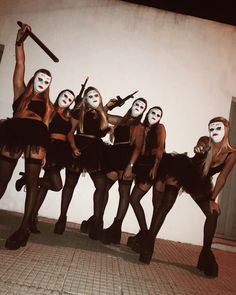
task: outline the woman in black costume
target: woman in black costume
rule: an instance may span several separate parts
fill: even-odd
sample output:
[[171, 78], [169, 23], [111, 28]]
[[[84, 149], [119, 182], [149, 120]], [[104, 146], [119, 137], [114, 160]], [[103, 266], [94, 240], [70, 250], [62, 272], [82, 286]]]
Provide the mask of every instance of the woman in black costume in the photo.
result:
[[106, 168], [107, 172], [107, 192], [104, 196], [103, 208], [101, 208], [101, 215], [103, 215], [108, 199], [108, 191], [118, 179], [119, 203], [117, 213], [112, 225], [103, 231], [100, 238], [101, 241], [106, 244], [115, 243], [120, 243], [121, 235], [121, 229], [122, 223], [127, 211], [129, 204], [130, 191], [134, 177], [133, 171], [133, 167], [139, 156], [142, 149], [144, 134], [144, 128], [141, 123], [141, 119], [144, 112], [146, 110], [147, 104], [146, 100], [142, 98], [138, 98], [133, 103], [131, 107], [123, 118], [119, 116], [108, 115], [109, 124], [110, 122], [114, 127], [114, 144], [112, 145], [107, 153], [107, 159], [106, 163], [109, 164]]
[[99, 206], [105, 192], [105, 176], [103, 172], [103, 154], [104, 144], [101, 137], [104, 137], [109, 130], [108, 123], [105, 110], [104, 109], [101, 95], [97, 89], [93, 87], [88, 87], [84, 93], [84, 99], [79, 109], [72, 114], [72, 128], [68, 134], [68, 138], [73, 154], [71, 157], [70, 163], [66, 169], [66, 177], [64, 186], [62, 191], [61, 210], [60, 216], [55, 226], [54, 232], [61, 235], [65, 229], [67, 217], [67, 211], [72, 198], [75, 187], [83, 170], [86, 170], [89, 174], [95, 186], [94, 199], [94, 212], [93, 216], [98, 220], [97, 216], [99, 213]]
[[[1, 125], [0, 132], [0, 145], [1, 149], [0, 160], [0, 197], [2, 197], [12, 176], [18, 160], [22, 154], [24, 154], [25, 162], [26, 186], [26, 194], [25, 207], [23, 219], [19, 229], [15, 232], [6, 240], [5, 247], [9, 249], [17, 249], [21, 246], [25, 246], [29, 237], [29, 230], [28, 226], [33, 210], [37, 196], [37, 184], [42, 162], [45, 156], [47, 147], [49, 142], [49, 136], [48, 127], [53, 110], [53, 106], [49, 99], [49, 88], [51, 81], [51, 73], [43, 68], [37, 71], [26, 86], [24, 81], [25, 69], [25, 57], [23, 45], [16, 45], [16, 62], [13, 80], [14, 97], [13, 108], [13, 118], [7, 120]], [[18, 32], [16, 41], [18, 41], [24, 33], [26, 29], [31, 30], [30, 26], [24, 25]]]
[[162, 191], [160, 191], [161, 188], [154, 185], [155, 180], [157, 173], [159, 164], [162, 158], [165, 149], [165, 145], [166, 133], [164, 125], [160, 123], [163, 112], [159, 105], [154, 107], [150, 108], [146, 116], [143, 124], [145, 128], [144, 144], [142, 150], [141, 154], [136, 163], [133, 170], [135, 174], [135, 185], [131, 193], [130, 198], [130, 202], [132, 206], [140, 227], [140, 231], [137, 235], [129, 237], [127, 245], [137, 252], [140, 247], [140, 243], [145, 236], [147, 232], [147, 225], [145, 217], [144, 211], [140, 202], [143, 197], [149, 190], [153, 185], [153, 189], [152, 200], [154, 209], [161, 204], [162, 198], [164, 194]]
[[[150, 263], [154, 248], [155, 239], [164, 221], [166, 216], [174, 204], [181, 186], [186, 192], [190, 194], [193, 199], [198, 205], [205, 215], [206, 219], [204, 226], [204, 233], [203, 246], [199, 258], [197, 267], [204, 272], [205, 275], [214, 277], [218, 276], [218, 266], [211, 248], [212, 243], [216, 228], [218, 218], [220, 211], [216, 198], [223, 188], [229, 174], [233, 168], [236, 162], [236, 149], [232, 147], [229, 142], [229, 121], [222, 117], [215, 117], [208, 123], [209, 137], [204, 136], [200, 138], [194, 150], [196, 154], [192, 159], [184, 155], [169, 156], [172, 158], [162, 161], [160, 169], [165, 177], [166, 186], [165, 187], [165, 193], [161, 207], [154, 211], [149, 231], [145, 241], [142, 245], [139, 260], [145, 263]], [[215, 173], [219, 173], [213, 188], [212, 187], [211, 178]]]
[[[46, 158], [46, 162], [43, 168], [44, 168], [45, 172], [43, 178], [40, 178], [38, 183], [40, 187], [38, 193], [38, 197], [36, 202], [33, 216], [29, 225], [30, 231], [33, 233], [40, 233], [37, 227], [37, 220], [38, 212], [42, 205], [47, 194], [48, 190], [56, 191], [60, 191], [62, 188], [62, 181], [60, 171], [68, 165], [71, 154], [71, 150], [70, 145], [67, 139], [67, 135], [71, 129], [72, 125], [70, 119], [70, 105], [74, 102], [75, 98], [73, 91], [66, 89], [60, 92], [54, 104], [55, 111], [52, 117], [52, 120], [49, 125], [50, 141], [47, 151]], [[21, 179], [17, 180], [16, 185], [17, 190], [20, 190], [25, 183], [25, 175], [24, 173]]]

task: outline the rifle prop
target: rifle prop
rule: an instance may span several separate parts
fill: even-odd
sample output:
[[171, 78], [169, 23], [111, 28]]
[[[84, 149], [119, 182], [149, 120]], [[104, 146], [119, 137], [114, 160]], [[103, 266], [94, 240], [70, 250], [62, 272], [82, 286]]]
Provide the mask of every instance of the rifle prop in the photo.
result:
[[[59, 62], [59, 60], [46, 46], [37, 36], [27, 29], [26, 30], [23, 36], [16, 42], [17, 46], [20, 46], [23, 41], [29, 36], [39, 45], [54, 62]], [[17, 23], [21, 28], [23, 24], [21, 21], [17, 21]]]
[[89, 78], [90, 77], [87, 77], [84, 83], [81, 84], [81, 88], [79, 94], [76, 96], [75, 100], [75, 104], [73, 109], [72, 112], [73, 117], [77, 117], [77, 113], [79, 112], [77, 112], [82, 102], [83, 98], [83, 93], [85, 89], [87, 82]]
[[134, 97], [134, 96], [138, 91], [138, 90], [136, 91], [122, 99], [120, 96], [115, 97], [117, 98], [117, 102], [112, 105], [113, 106], [108, 107], [108, 110], [111, 110], [115, 108], [116, 107], [120, 107], [129, 99]]

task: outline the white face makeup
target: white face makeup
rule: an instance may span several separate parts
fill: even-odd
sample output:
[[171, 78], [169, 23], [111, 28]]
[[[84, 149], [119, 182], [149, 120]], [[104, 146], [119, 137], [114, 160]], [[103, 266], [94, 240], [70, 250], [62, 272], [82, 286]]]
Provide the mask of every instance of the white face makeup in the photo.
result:
[[40, 72], [38, 73], [37, 73], [34, 79], [34, 91], [38, 93], [41, 93], [45, 91], [49, 86], [51, 82], [51, 80], [52, 78], [46, 74], [41, 72]]
[[144, 110], [145, 112], [146, 105], [143, 101], [139, 100], [137, 100], [137, 101], [133, 103], [131, 110], [131, 116], [135, 118], [143, 114]]
[[89, 106], [94, 109], [97, 109], [101, 101], [100, 95], [99, 94], [96, 90], [92, 90], [88, 92], [86, 96], [86, 100]]
[[70, 106], [73, 101], [74, 101], [75, 97], [71, 92], [67, 91], [63, 91], [60, 95], [58, 99], [58, 106], [62, 108], [66, 108]]
[[209, 128], [209, 135], [212, 140], [216, 143], [222, 142], [221, 141], [223, 138], [225, 134], [225, 128], [223, 123], [221, 122], [213, 122], [215, 123], [211, 123], [208, 128]]
[[162, 114], [161, 110], [157, 109], [158, 108], [154, 108], [149, 111], [147, 116], [149, 124], [152, 125], [153, 125], [159, 122], [161, 118]]

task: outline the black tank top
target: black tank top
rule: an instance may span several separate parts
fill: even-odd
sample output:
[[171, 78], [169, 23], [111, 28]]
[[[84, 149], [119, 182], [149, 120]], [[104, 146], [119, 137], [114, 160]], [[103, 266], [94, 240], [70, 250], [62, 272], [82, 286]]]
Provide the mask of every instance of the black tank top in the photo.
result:
[[[43, 119], [44, 116], [46, 111], [46, 106], [44, 101], [32, 100], [28, 105], [28, 109], [38, 115]], [[21, 102], [23, 96], [20, 96], [19, 98], [14, 101], [12, 106], [13, 110], [13, 116], [16, 113], [17, 109]]]
[[213, 176], [213, 175], [222, 171], [226, 163], [226, 161], [228, 157], [231, 153], [228, 153], [223, 163], [217, 166], [213, 167], [210, 168], [208, 174], [209, 176]]
[[67, 135], [71, 129], [71, 122], [69, 121], [64, 120], [60, 115], [61, 114], [56, 113], [51, 122], [49, 126], [49, 130], [50, 134], [55, 133], [64, 134], [62, 135]]
[[114, 138], [115, 138], [114, 142], [115, 144], [117, 143], [126, 142], [130, 142], [130, 126], [121, 126], [119, 125], [115, 128], [114, 133]]
[[[98, 112], [94, 113], [94, 111], [89, 111], [85, 113], [84, 118], [83, 125], [83, 129], [84, 133], [82, 134], [88, 135], [99, 136], [100, 126], [100, 116]], [[77, 131], [77, 134], [80, 134], [79, 128]]]

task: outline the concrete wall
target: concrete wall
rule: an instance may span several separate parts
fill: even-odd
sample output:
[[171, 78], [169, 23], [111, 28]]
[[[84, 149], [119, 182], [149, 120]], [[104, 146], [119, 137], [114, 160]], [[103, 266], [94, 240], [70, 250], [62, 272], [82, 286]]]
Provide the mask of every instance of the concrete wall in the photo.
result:
[[[26, 61], [26, 83], [38, 68], [46, 67], [52, 72], [53, 80], [51, 87], [51, 100], [54, 101], [59, 91], [67, 87], [78, 93], [86, 76], [90, 77], [89, 83], [100, 90], [106, 103], [109, 99], [118, 95], [124, 96], [138, 89], [139, 95], [147, 98], [150, 107], [157, 104], [163, 108], [164, 114], [162, 121], [166, 125], [167, 134], [166, 151], [188, 152], [192, 156], [193, 147], [200, 135], [207, 135], [207, 122], [213, 117], [219, 115], [228, 117], [232, 97], [236, 92], [235, 76], [236, 72], [235, 50], [236, 46], [236, 27], [173, 13], [114, 0], [63, 0], [59, 1], [49, 0], [38, 2], [31, 0], [0, 0], [0, 41], [5, 47], [0, 66], [0, 118], [11, 116], [12, 92], [12, 77], [14, 66], [14, 46], [18, 20], [30, 24], [34, 33], [59, 57], [60, 63], [55, 63], [29, 38], [25, 41]], [[161, 230], [158, 237], [201, 245], [204, 216], [187, 194], [181, 194]], [[79, 179], [68, 213], [68, 220], [80, 223], [83, 219], [87, 219], [92, 213], [92, 204], [93, 185], [88, 175]], [[14, 184], [19, 172], [24, 168], [22, 158], [18, 164], [7, 190], [0, 203], [0, 208], [23, 212], [25, 192], [15, 192]], [[60, 207], [60, 193], [50, 192], [47, 197], [40, 211], [40, 215], [54, 218], [58, 218]], [[112, 222], [117, 210], [118, 198], [117, 185], [110, 192], [110, 198], [105, 214], [105, 227]], [[123, 224], [123, 231], [138, 232], [138, 224], [130, 207]], [[151, 194], [147, 194], [142, 201], [149, 221], [152, 213]], [[112, 113], [124, 114], [131, 105], [131, 101], [121, 109], [116, 109]]]

